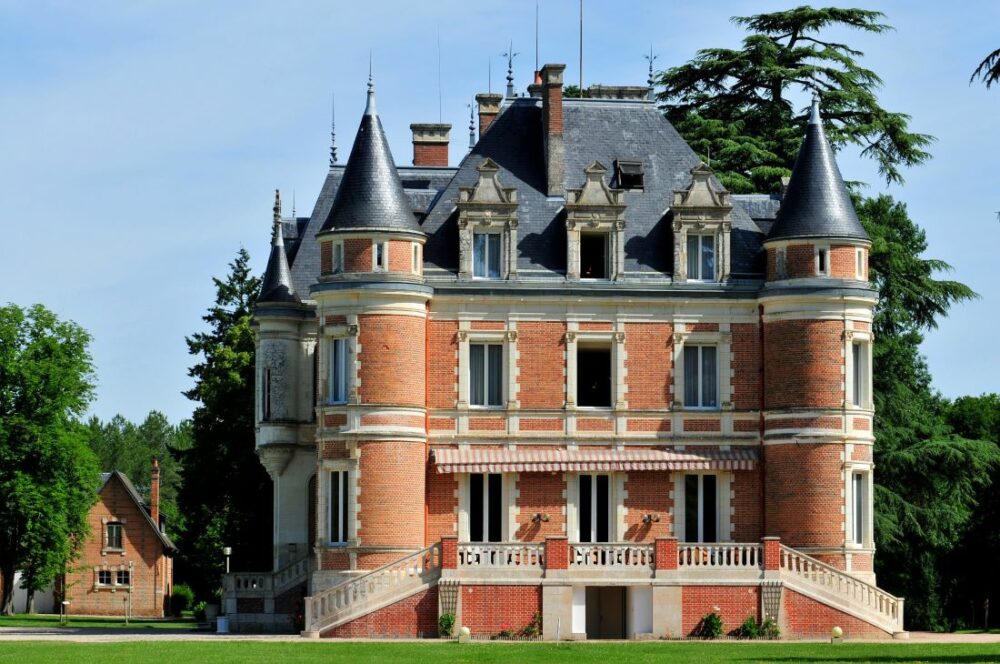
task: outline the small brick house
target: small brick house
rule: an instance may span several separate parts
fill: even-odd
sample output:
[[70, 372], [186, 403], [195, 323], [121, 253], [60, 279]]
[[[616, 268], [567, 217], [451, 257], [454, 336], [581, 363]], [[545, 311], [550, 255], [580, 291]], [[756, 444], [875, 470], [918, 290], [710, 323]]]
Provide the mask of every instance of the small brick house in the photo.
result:
[[903, 631], [903, 601], [875, 586], [872, 487], [871, 321], [876, 295], [868, 280], [869, 239], [855, 213], [814, 103], [798, 159], [784, 195], [731, 195], [666, 120], [646, 88], [596, 86], [587, 98], [562, 98], [564, 65], [545, 65], [526, 95], [478, 95], [480, 134], [458, 167], [447, 167], [448, 125], [414, 124], [414, 166], [395, 166], [376, 111], [373, 86], [346, 166], [336, 162], [336, 152], [311, 216], [285, 220], [276, 199], [271, 254], [254, 318], [258, 331], [256, 416], [258, 455], [274, 481], [274, 570], [226, 578], [226, 603], [234, 626], [261, 624], [261, 617], [239, 615], [240, 598], [274, 598], [302, 587], [306, 636], [435, 635], [439, 615], [449, 613], [479, 636], [537, 626], [545, 639], [692, 637], [706, 613], [719, 612], [728, 632], [748, 618], [776, 621], [786, 637], [826, 636], [836, 624], [850, 637], [889, 637]]
[[160, 618], [168, 615], [173, 582], [173, 557], [178, 550], [163, 530], [163, 521], [159, 511], [159, 466], [154, 460], [151, 479], [149, 506], [145, 505], [139, 493], [127, 476], [117, 470], [103, 474], [97, 500], [88, 515], [91, 534], [83, 545], [80, 556], [74, 563], [73, 571], [64, 575], [62, 587], [72, 615], [110, 615]]

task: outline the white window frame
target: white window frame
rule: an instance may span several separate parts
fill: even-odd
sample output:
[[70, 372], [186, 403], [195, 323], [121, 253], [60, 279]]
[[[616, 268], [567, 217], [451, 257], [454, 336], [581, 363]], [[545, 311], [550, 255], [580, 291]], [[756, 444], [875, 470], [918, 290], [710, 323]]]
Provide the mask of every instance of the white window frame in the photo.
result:
[[[501, 490], [503, 506], [501, 511], [502, 515], [501, 530], [504, 542], [510, 542], [515, 541], [516, 530], [519, 526], [517, 520], [516, 491], [517, 473], [501, 473]], [[460, 473], [458, 477], [458, 516], [457, 535], [460, 542], [469, 543], [471, 539], [470, 473]], [[484, 491], [488, 489], [484, 481]], [[486, 503], [484, 497], [484, 508]], [[481, 473], [487, 475], [491, 473]]]
[[[388, 271], [389, 261], [389, 242], [385, 240], [373, 240], [372, 249], [372, 272], [384, 272]], [[379, 260], [381, 251], [381, 263]]]
[[[469, 360], [467, 364], [467, 380], [469, 388], [469, 407], [475, 409], [502, 409], [506, 407], [506, 382], [507, 344], [500, 341], [473, 340], [469, 342]], [[472, 377], [472, 346], [483, 346], [483, 360], [484, 364], [483, 371], [483, 386], [484, 404], [473, 404], [471, 396], [473, 392]], [[499, 403], [495, 404], [488, 403], [489, 399], [489, 374], [490, 370], [489, 357], [489, 346], [499, 346], [501, 350], [500, 367], [500, 388]]]
[[864, 248], [857, 248], [855, 253], [856, 257], [856, 278], [859, 280], [865, 280], [865, 272], [864, 268], [865, 262]]
[[[692, 238], [698, 238], [698, 256], [696, 262], [698, 270], [699, 276], [696, 277], [687, 272], [687, 281], [698, 283], [714, 283], [718, 281], [718, 255], [719, 253], [715, 233], [687, 232], [685, 242], [689, 243]], [[713, 274], [707, 279], [702, 273], [702, 256], [703, 246], [706, 241], [709, 241], [713, 250]], [[685, 247], [688, 262], [690, 265], [689, 247]]]
[[[505, 237], [504, 228], [486, 227], [484, 228], [474, 228], [472, 231], [472, 240], [471, 251], [472, 257], [471, 266], [471, 273], [474, 280], [496, 281], [505, 279]], [[475, 273], [477, 263], [476, 242], [476, 237], [481, 235], [486, 236], [495, 236], [498, 238], [496, 251], [498, 252], [497, 261], [499, 268], [497, 276], [489, 276], [489, 263], [491, 255], [489, 249], [489, 240], [485, 241], [486, 249], [486, 259], [484, 264], [486, 268], [486, 275], [480, 276]]]
[[[681, 352], [685, 365], [682, 369], [681, 379], [684, 388], [680, 396], [684, 410], [716, 411], [721, 409], [721, 377], [720, 364], [721, 352], [720, 345], [716, 343], [691, 342], [685, 344]], [[715, 405], [702, 405], [703, 395], [702, 384], [703, 380], [702, 363], [702, 350], [705, 346], [715, 348]], [[698, 348], [698, 363], [697, 367], [698, 385], [697, 392], [699, 405], [689, 405], [686, 400], [687, 385], [684, 384], [687, 372], [686, 365], [686, 348]]]
[[[845, 512], [846, 516], [845, 533], [846, 544], [849, 548], [858, 549], [873, 549], [873, 533], [872, 529], [873, 519], [873, 477], [871, 464], [866, 462], [855, 462], [847, 465], [845, 476], [846, 483], [845, 492]], [[860, 509], [861, 523], [858, 523], [858, 503], [859, 497], [862, 504]], [[860, 487], [857, 483], [860, 476]], [[858, 531], [860, 525], [860, 539]]]
[[[590, 330], [583, 331], [575, 329], [579, 324], [570, 322], [570, 329], [566, 334], [566, 390], [567, 408], [585, 411], [602, 411], [623, 410], [627, 408], [625, 377], [625, 332], [621, 330], [596, 331]], [[611, 405], [607, 407], [581, 406], [577, 403], [579, 370], [578, 361], [578, 351], [580, 347], [611, 347]]]
[[[124, 526], [123, 522], [117, 521], [110, 521], [105, 526], [105, 533], [106, 549], [112, 551], [120, 551], [124, 550]], [[112, 546], [111, 541], [111, 528], [116, 528], [118, 532], [118, 542], [117, 546]]]
[[333, 241], [331, 244], [331, 274], [339, 274], [343, 272], [344, 268], [344, 246], [342, 241]]
[[421, 274], [422, 258], [422, 247], [420, 243], [414, 242], [412, 249], [412, 272], [415, 274]]
[[[471, 321], [460, 321], [460, 329], [458, 334], [459, 348], [458, 397], [458, 408], [473, 410], [517, 408], [517, 387], [516, 352], [517, 335], [516, 330], [471, 330]], [[470, 348], [472, 344], [503, 344], [501, 406], [471, 406], [471, 357]]]
[[[582, 528], [580, 507], [581, 503], [581, 477], [586, 476], [593, 478], [603, 475], [608, 477], [608, 542], [616, 542], [619, 538], [619, 531], [617, 515], [617, 507], [619, 494], [617, 490], [616, 474], [612, 472], [582, 472], [575, 475], [573, 483], [573, 514], [575, 518], [573, 525], [574, 542], [581, 543], [601, 544], [596, 541], [597, 529], [597, 520], [592, 518], [590, 538], [590, 542], [582, 542], [581, 535]], [[596, 479], [592, 479], [591, 502], [591, 512], [592, 517], [597, 513], [597, 505]]]
[[[327, 468], [325, 474], [326, 489], [325, 514], [324, 520], [325, 526], [325, 540], [328, 546], [334, 547], [350, 545], [353, 534], [353, 500], [354, 490], [352, 473], [346, 468]], [[340, 505], [339, 514], [341, 518], [337, 532], [333, 532], [334, 528], [332, 517], [334, 486], [333, 476], [337, 475], [337, 497], [343, 501], [346, 487], [346, 504]], [[346, 510], [346, 519], [342, 517]]]
[[[845, 407], [861, 410], [869, 410], [873, 409], [872, 337], [869, 332], [847, 330], [844, 335], [845, 339], [844, 353], [845, 363], [844, 371], [845, 381]], [[861, 375], [857, 375], [857, 368], [854, 361], [854, 346], [859, 346]], [[862, 388], [859, 395], [857, 387]]]
[[[674, 495], [673, 504], [673, 517], [674, 534], [679, 542], [698, 542], [703, 540], [703, 518], [704, 500], [700, 498], [703, 494], [703, 476], [710, 475], [716, 477], [716, 543], [732, 541], [732, 505], [731, 496], [733, 477], [731, 473], [724, 471], [679, 471], [673, 474]], [[685, 478], [689, 475], [699, 475], [699, 513], [698, 520], [699, 532], [693, 540], [686, 532], [686, 504], [687, 500]]]
[[829, 245], [816, 245], [814, 249], [814, 271], [816, 276], [830, 276], [831, 272], [831, 249]]
[[[327, 341], [327, 385], [326, 404], [331, 405], [347, 404], [350, 380], [349, 382], [348, 341], [347, 337], [329, 337]], [[339, 365], [342, 381], [340, 385], [342, 394], [335, 396], [337, 385], [336, 376], [337, 365]], [[338, 344], [342, 349], [339, 355], [333, 350]]]
[[[114, 585], [117, 587], [131, 587], [132, 575], [130, 570], [126, 568], [115, 570], [114, 575]], [[121, 575], [126, 575], [128, 579], [127, 583], [120, 583]]]

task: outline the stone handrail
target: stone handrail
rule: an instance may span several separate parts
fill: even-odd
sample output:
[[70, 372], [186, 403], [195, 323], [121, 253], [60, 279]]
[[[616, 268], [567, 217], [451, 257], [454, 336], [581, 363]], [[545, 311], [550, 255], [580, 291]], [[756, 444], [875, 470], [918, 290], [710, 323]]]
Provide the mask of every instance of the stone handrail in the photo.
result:
[[275, 595], [279, 595], [291, 588], [307, 581], [309, 570], [309, 558], [307, 557], [292, 562], [277, 571], [273, 575], [273, 587]]
[[571, 567], [594, 569], [634, 568], [636, 567], [653, 568], [655, 547], [651, 545], [628, 543], [574, 543], [569, 545], [570, 550], [569, 563]]
[[903, 631], [903, 616], [904, 600], [886, 592], [845, 572], [781, 544], [779, 559], [779, 570], [803, 582], [805, 586], [839, 597], [853, 606], [861, 606], [874, 613], [885, 622], [895, 627], [897, 631]]
[[315, 632], [333, 626], [341, 619], [355, 614], [366, 608], [371, 608], [378, 603], [393, 599], [434, 580], [439, 576], [441, 567], [441, 543], [437, 543], [356, 578], [351, 579], [306, 598], [305, 605], [305, 630]]
[[684, 568], [721, 569], [725, 570], [742, 569], [763, 569], [763, 546], [759, 543], [686, 543], [678, 545], [678, 568]]
[[479, 569], [536, 568], [540, 569], [544, 567], [544, 553], [545, 547], [543, 543], [509, 543], [463, 543], [458, 546], [458, 566], [462, 569]]

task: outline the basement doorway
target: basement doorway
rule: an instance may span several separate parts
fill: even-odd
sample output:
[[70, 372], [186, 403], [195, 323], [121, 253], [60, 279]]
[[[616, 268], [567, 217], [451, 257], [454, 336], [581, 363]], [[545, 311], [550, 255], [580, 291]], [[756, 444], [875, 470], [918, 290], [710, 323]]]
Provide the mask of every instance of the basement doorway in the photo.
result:
[[599, 587], [587, 586], [586, 591], [586, 636], [587, 640], [608, 639], [626, 639], [626, 587]]

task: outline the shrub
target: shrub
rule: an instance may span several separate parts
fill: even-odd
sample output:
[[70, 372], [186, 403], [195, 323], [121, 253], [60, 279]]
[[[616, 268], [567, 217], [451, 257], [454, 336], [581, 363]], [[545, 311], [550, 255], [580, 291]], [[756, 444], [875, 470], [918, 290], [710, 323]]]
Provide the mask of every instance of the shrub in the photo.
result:
[[178, 616], [182, 615], [182, 612], [190, 610], [194, 603], [194, 593], [190, 586], [183, 584], [175, 584], [171, 598], [170, 605], [173, 615]]
[[749, 639], [761, 637], [761, 630], [757, 622], [756, 618], [752, 616], [748, 616], [740, 626], [734, 631], [733, 635], [739, 638], [744, 638]]
[[697, 632], [700, 637], [708, 639], [715, 639], [720, 637], [723, 633], [724, 628], [722, 618], [714, 611], [707, 614], [701, 619]]
[[455, 613], [443, 613], [439, 618], [439, 635], [444, 638], [451, 637], [452, 635], [455, 623]]
[[503, 623], [499, 631], [494, 638], [504, 639], [508, 639], [514, 636], [514, 630], [508, 623]]
[[542, 618], [541, 613], [536, 612], [533, 617], [531, 622], [528, 623], [525, 627], [521, 629], [520, 634], [521, 637], [536, 638], [542, 635]]
[[206, 601], [200, 601], [192, 606], [193, 615], [198, 622], [205, 622], [206, 617], [205, 613]]
[[780, 639], [780, 630], [775, 620], [769, 617], [761, 624], [759, 630], [762, 637], [769, 639]]

